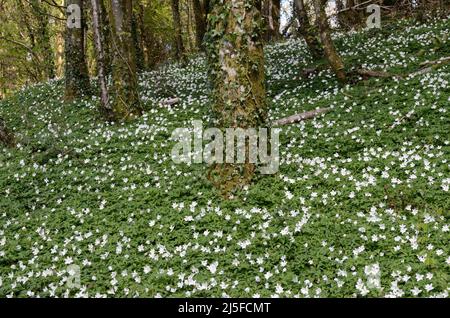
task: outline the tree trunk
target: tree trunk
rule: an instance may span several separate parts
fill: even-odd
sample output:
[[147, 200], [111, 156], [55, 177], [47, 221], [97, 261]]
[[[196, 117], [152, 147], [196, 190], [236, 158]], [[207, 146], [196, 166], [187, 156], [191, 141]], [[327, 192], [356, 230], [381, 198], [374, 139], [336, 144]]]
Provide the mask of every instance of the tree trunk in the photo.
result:
[[331, 33], [326, 14], [324, 8], [327, 0], [313, 0], [315, 13], [320, 34], [321, 41], [324, 49], [325, 56], [329, 63], [331, 68], [337, 77], [340, 82], [346, 82], [347, 78], [346, 79], [345, 67], [342, 59], [338, 53], [335, 47], [331, 37]]
[[280, 20], [281, 0], [263, 0], [262, 7], [262, 15], [265, 22], [266, 27], [263, 35], [264, 41], [268, 42], [276, 40], [280, 38]]
[[304, 2], [304, 0], [295, 0], [295, 12], [297, 16], [299, 24], [299, 34], [303, 37], [312, 56], [316, 61], [322, 58], [324, 53], [321, 44], [315, 34], [314, 27], [310, 23], [310, 22]]
[[271, 36], [272, 40], [278, 40], [280, 37], [281, 7], [281, 0], [272, 0], [272, 12], [271, 12], [273, 28]]
[[6, 126], [3, 119], [1, 117], [0, 120], [0, 143], [7, 147], [14, 147], [15, 139], [13, 134]]
[[113, 96], [114, 100], [112, 107], [115, 117], [119, 120], [125, 120], [141, 114], [142, 110], [139, 99], [137, 78], [136, 55], [132, 33], [132, 10], [133, 6], [131, 0], [112, 0], [109, 12], [109, 17], [111, 22], [113, 55], [112, 72], [114, 88]]
[[112, 70], [112, 56], [111, 51], [112, 53], [111, 42], [111, 32], [110, 28], [111, 28], [107, 10], [105, 4], [104, 0], [99, 0], [99, 14], [100, 18], [99, 22], [101, 27], [101, 35], [103, 40], [103, 44], [102, 46], [104, 54], [104, 72], [105, 76], [111, 75]]
[[190, 3], [191, 2], [187, 1], [183, 4], [185, 5], [184, 10], [185, 14], [186, 12], [186, 17], [185, 22], [186, 20], [186, 25], [184, 28], [182, 23], [181, 25], [181, 30], [186, 30], [186, 35], [188, 51], [192, 51], [194, 50], [194, 46], [192, 42], [191, 29], [192, 14], [191, 13]]
[[354, 28], [358, 28], [361, 24], [362, 18], [362, 14], [359, 12], [354, 8], [358, 3], [354, 0], [347, 0], [346, 2], [345, 11], [340, 14], [340, 22], [347, 25], [344, 26], [349, 29]]
[[109, 96], [108, 92], [106, 79], [105, 74], [105, 56], [104, 52], [103, 47], [104, 40], [102, 36], [103, 35], [100, 14], [100, 7], [99, 0], [91, 0], [92, 9], [94, 40], [96, 50], [97, 62], [98, 79], [100, 88], [101, 104], [101, 111], [104, 116], [108, 119], [113, 119], [113, 113], [109, 101]]
[[[141, 35], [139, 31], [138, 18], [140, 17], [135, 13], [133, 11], [132, 18], [132, 33], [133, 43], [136, 54], [136, 64], [137, 70], [142, 71], [144, 68], [144, 58], [143, 49], [141, 45], [141, 40], [140, 42]], [[141, 9], [138, 5], [137, 10]]]
[[204, 48], [203, 43], [203, 39], [205, 35], [207, 28], [207, 18], [209, 2], [208, 0], [193, 0], [194, 16], [195, 20], [196, 32], [196, 45], [199, 50], [203, 50]]
[[85, 54], [85, 40], [83, 7], [84, 1], [82, 0], [65, 0], [66, 7], [74, 5], [74, 8], [78, 6], [80, 14], [80, 25], [75, 24], [71, 26], [67, 25], [65, 39], [65, 98], [67, 101], [71, 101], [76, 98], [82, 97], [85, 93], [89, 92], [90, 86]]
[[[211, 78], [214, 86], [213, 99], [213, 109], [216, 116], [218, 125], [223, 129], [228, 128], [255, 128], [261, 126], [266, 121], [267, 109], [265, 96], [266, 92], [264, 84], [264, 59], [262, 37], [261, 1], [250, 0], [232, 1], [232, 6], [224, 6], [220, 0], [215, 0], [213, 4], [211, 22], [208, 26], [209, 30], [208, 53]], [[254, 175], [255, 166], [246, 158], [245, 163], [241, 164], [231, 163], [216, 164], [210, 171], [210, 180], [227, 196], [249, 183]]]
[[142, 3], [139, 3], [138, 18], [138, 25], [140, 37], [140, 41], [141, 41], [140, 45], [142, 49], [143, 57], [144, 61], [143, 62], [144, 68], [151, 68], [153, 65], [151, 60], [151, 56], [150, 52], [152, 52], [151, 48], [154, 41], [149, 33], [148, 29], [148, 25], [145, 24], [144, 20], [145, 12], [145, 8]]
[[38, 21], [38, 27], [39, 45], [42, 52], [43, 59], [44, 65], [45, 77], [52, 79], [56, 77], [55, 68], [54, 52], [52, 47], [51, 42], [49, 31], [49, 18], [47, 10], [43, 5], [39, 5], [38, 1], [34, 0], [31, 3], [33, 10], [33, 12], [36, 17]]
[[177, 60], [182, 60], [184, 57], [184, 48], [182, 36], [182, 32], [180, 15], [179, 8], [179, 0], [171, 0], [171, 4], [173, 19], [173, 23], [175, 34], [175, 53]]
[[343, 12], [340, 12], [345, 8], [343, 0], [335, 0], [336, 4], [336, 8], [337, 12], [336, 17], [338, 24], [340, 28], [345, 28], [346, 25], [345, 20], [343, 17]]

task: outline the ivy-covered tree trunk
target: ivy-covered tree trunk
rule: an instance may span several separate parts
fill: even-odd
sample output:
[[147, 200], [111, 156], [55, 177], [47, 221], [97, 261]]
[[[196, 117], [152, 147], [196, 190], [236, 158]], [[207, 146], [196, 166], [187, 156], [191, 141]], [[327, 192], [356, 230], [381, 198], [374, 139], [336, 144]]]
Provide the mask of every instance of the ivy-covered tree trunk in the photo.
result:
[[173, 20], [173, 24], [175, 33], [175, 54], [177, 59], [180, 60], [184, 58], [184, 48], [182, 36], [182, 31], [180, 15], [179, 6], [179, 0], [171, 0], [171, 4]]
[[322, 58], [324, 53], [321, 44], [316, 36], [314, 28], [311, 24], [308, 16], [307, 9], [304, 3], [304, 0], [294, 0], [295, 7], [294, 7], [297, 17], [299, 24], [299, 34], [303, 37], [312, 56], [316, 61]]
[[[85, 25], [83, 10], [84, 4], [84, 0], [65, 0], [65, 6], [74, 11], [68, 11], [68, 17], [74, 17], [74, 19], [80, 19], [80, 21], [68, 21], [66, 28], [65, 41], [65, 99], [68, 101], [81, 97], [89, 91], [90, 87], [89, 78], [85, 54], [85, 32], [84, 23]], [[80, 16], [76, 17], [78, 13], [78, 9]]]
[[[213, 96], [213, 109], [217, 119], [217, 125], [223, 129], [228, 128], [256, 128], [264, 124], [267, 115], [266, 94], [264, 83], [264, 59], [262, 37], [261, 1], [249, 0], [232, 0], [224, 2], [220, 0], [213, 0], [212, 5], [212, 11], [209, 18], [207, 47], [208, 51], [211, 79], [214, 87]], [[228, 163], [218, 164], [211, 168], [209, 176], [214, 185], [220, 189], [225, 196], [229, 196], [235, 191], [250, 183], [255, 171], [255, 166], [246, 157], [245, 164]]]
[[324, 49], [325, 56], [327, 59], [331, 68], [337, 77], [340, 82], [346, 82], [347, 78], [346, 79], [345, 67], [342, 59], [338, 53], [331, 37], [331, 33], [327, 18], [325, 11], [325, 7], [327, 0], [313, 0], [317, 23], [319, 29], [322, 45]]
[[115, 116], [117, 120], [125, 120], [142, 114], [142, 110], [139, 99], [135, 48], [132, 33], [132, 13], [133, 5], [131, 0], [112, 0], [109, 12], [112, 34], [112, 41], [113, 59], [112, 68], [113, 84], [114, 88], [112, 93], [113, 101], [111, 105]]

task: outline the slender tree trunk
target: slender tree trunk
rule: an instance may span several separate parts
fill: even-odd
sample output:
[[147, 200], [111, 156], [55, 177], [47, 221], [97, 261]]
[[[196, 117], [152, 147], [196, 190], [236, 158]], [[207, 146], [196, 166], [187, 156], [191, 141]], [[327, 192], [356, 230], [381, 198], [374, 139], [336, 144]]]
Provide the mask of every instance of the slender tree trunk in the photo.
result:
[[360, 13], [354, 8], [357, 4], [356, 0], [347, 0], [346, 3], [346, 10], [341, 16], [341, 21], [346, 23], [348, 28], [357, 28], [360, 26], [362, 17]]
[[312, 56], [316, 61], [322, 58], [324, 54], [321, 44], [315, 34], [314, 26], [311, 25], [308, 15], [307, 10], [304, 3], [304, 0], [295, 0], [295, 12], [297, 16], [299, 24], [299, 34], [303, 37]]
[[112, 66], [112, 72], [114, 88], [113, 94], [114, 98], [112, 106], [115, 116], [118, 120], [125, 120], [140, 115], [142, 112], [139, 99], [135, 48], [133, 43], [132, 28], [132, 11], [133, 5], [131, 0], [112, 0], [109, 12], [109, 17], [111, 22], [112, 36], [113, 61]]
[[138, 19], [138, 15], [137, 14], [133, 12], [132, 17], [132, 33], [133, 43], [136, 54], [136, 64], [137, 70], [141, 70], [140, 71], [144, 69], [144, 57], [140, 39], [141, 35], [139, 31]]
[[340, 82], [346, 82], [346, 78], [345, 67], [342, 59], [338, 53], [333, 42], [331, 37], [331, 33], [326, 14], [324, 8], [327, 0], [313, 0], [315, 13], [320, 34], [321, 40], [324, 50], [325, 55], [329, 63], [331, 68], [337, 77]]
[[138, 18], [138, 24], [140, 37], [140, 41], [141, 41], [140, 45], [142, 49], [144, 61], [144, 68], [149, 68], [152, 66], [151, 63], [151, 59], [149, 45], [153, 42], [150, 35], [149, 34], [147, 27], [144, 22], [145, 8], [141, 3], [139, 3]]
[[108, 119], [113, 119], [113, 112], [110, 105], [109, 101], [109, 97], [106, 79], [105, 74], [105, 69], [104, 65], [105, 61], [105, 57], [103, 47], [104, 40], [102, 36], [103, 34], [101, 30], [102, 28], [100, 14], [100, 7], [99, 0], [91, 0], [92, 10], [92, 18], [93, 24], [94, 40], [97, 56], [97, 63], [98, 79], [100, 88], [101, 106], [101, 111], [104, 116]]
[[171, 0], [171, 5], [173, 18], [173, 22], [175, 33], [175, 52], [177, 60], [182, 60], [184, 57], [184, 48], [182, 36], [182, 32], [180, 15], [179, 8], [179, 0]]
[[42, 5], [37, 0], [33, 0], [30, 2], [33, 14], [36, 18], [38, 23], [38, 30], [37, 35], [39, 39], [39, 49], [42, 53], [42, 58], [44, 66], [44, 77], [52, 79], [56, 76], [55, 69], [54, 51], [51, 44], [51, 40], [49, 32], [49, 16], [46, 8]]
[[343, 17], [342, 11], [340, 14], [340, 10], [341, 11], [345, 8], [343, 0], [335, 0], [336, 4], [336, 8], [337, 12], [336, 17], [340, 28], [344, 28], [346, 26], [345, 24], [345, 20]]
[[265, 24], [266, 28], [263, 35], [264, 41], [268, 42], [276, 40], [280, 38], [280, 20], [281, 0], [262, 0], [262, 14]]
[[44, 14], [40, 16], [39, 23], [39, 27], [41, 38], [41, 44], [42, 48], [46, 72], [46, 76], [51, 79], [55, 78], [56, 74], [55, 71], [55, 67], [54, 52], [51, 44], [51, 40], [49, 32], [49, 22], [48, 15]]
[[100, 23], [103, 42], [102, 46], [104, 54], [104, 72], [105, 76], [111, 75], [112, 70], [112, 56], [111, 51], [112, 53], [111, 42], [111, 32], [110, 28], [111, 28], [107, 9], [106, 8], [104, 0], [99, 0], [99, 14], [100, 18], [99, 23]]
[[57, 76], [62, 76], [64, 73], [64, 37], [63, 35], [58, 33], [56, 40], [56, 68]]
[[0, 119], [0, 144], [2, 144], [7, 147], [14, 147], [15, 142], [15, 138], [13, 133], [7, 128], [5, 123], [3, 119], [1, 117]]
[[196, 45], [199, 50], [203, 50], [204, 48], [203, 43], [203, 39], [207, 29], [207, 16], [208, 1], [202, 0], [204, 1], [198, 0], [193, 0], [194, 16], [195, 20], [196, 32]]
[[280, 37], [280, 33], [281, 13], [281, 0], [272, 0], [272, 9], [271, 13], [273, 26], [272, 35], [273, 36], [271, 36], [273, 40], [278, 40]]
[[187, 16], [186, 19], [186, 26], [185, 28], [181, 27], [182, 30], [186, 30], [186, 35], [188, 47], [188, 51], [193, 51], [194, 45], [192, 44], [191, 27], [192, 16], [191, 12], [190, 3], [188, 0], [186, 3], [185, 1], [185, 11]]
[[[224, 6], [220, 0], [215, 0], [213, 4], [211, 16], [215, 18], [210, 20], [209, 29], [208, 53], [211, 78], [214, 86], [213, 99], [214, 104], [213, 108], [217, 117], [219, 128], [249, 128], [258, 127], [264, 124], [267, 115], [266, 94], [264, 83], [264, 60], [262, 34], [261, 1], [249, 0], [232, 0], [231, 6]], [[246, 158], [245, 164], [228, 163], [218, 164], [211, 169], [209, 177], [213, 184], [221, 190], [224, 195], [228, 196], [250, 182], [254, 174], [255, 166]]]
[[84, 26], [85, 22], [83, 13], [84, 1], [82, 0], [65, 0], [66, 7], [73, 5], [72, 8], [78, 6], [80, 14], [80, 28], [76, 25], [68, 26], [66, 28], [65, 45], [65, 99], [68, 101], [81, 97], [90, 90], [89, 78], [85, 54], [85, 30]]

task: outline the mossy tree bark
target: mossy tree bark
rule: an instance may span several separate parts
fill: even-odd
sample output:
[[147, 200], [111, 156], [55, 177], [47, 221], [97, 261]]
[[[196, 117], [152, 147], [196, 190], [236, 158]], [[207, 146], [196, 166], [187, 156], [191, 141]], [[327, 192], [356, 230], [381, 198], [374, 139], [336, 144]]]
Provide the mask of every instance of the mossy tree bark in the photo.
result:
[[316, 35], [316, 31], [313, 25], [311, 25], [310, 21], [304, 1], [305, 0], [295, 0], [294, 5], [295, 13], [297, 17], [299, 24], [299, 33], [304, 39], [307, 45], [309, 51], [312, 56], [316, 61], [322, 58], [324, 54], [322, 46]]
[[340, 82], [346, 82], [347, 79], [345, 71], [345, 67], [342, 59], [338, 53], [331, 37], [331, 32], [325, 11], [325, 7], [327, 0], [313, 0], [315, 15], [316, 13], [316, 21], [319, 29], [322, 45], [324, 49], [325, 56], [329, 63], [331, 68]]
[[[219, 0], [213, 0], [209, 21], [207, 39], [207, 48], [209, 60], [211, 79], [214, 87], [213, 96], [213, 110], [217, 119], [217, 125], [223, 129], [228, 128], [254, 128], [259, 127], [265, 123], [267, 113], [266, 96], [264, 81], [264, 60], [262, 34], [261, 1], [249, 0], [232, 0], [224, 2]], [[255, 164], [249, 163], [248, 156], [243, 164], [226, 163], [218, 164], [211, 168], [209, 176], [214, 185], [220, 189], [225, 196], [229, 196], [237, 190], [250, 183], [255, 171]]]
[[112, 43], [113, 57], [112, 70], [113, 84], [114, 88], [111, 94], [113, 98], [112, 108], [116, 119], [121, 121], [141, 115], [142, 111], [139, 98], [137, 76], [136, 55], [132, 32], [132, 21], [133, 5], [132, 0], [112, 0], [109, 12], [112, 34]]
[[81, 27], [66, 27], [65, 42], [65, 97], [66, 101], [71, 101], [82, 96], [87, 93], [90, 89], [88, 70], [86, 62], [85, 49], [85, 30], [84, 23], [85, 25], [84, 14], [84, 0], [65, 0], [65, 6], [76, 5], [80, 8]]
[[175, 53], [177, 60], [180, 60], [184, 59], [184, 55], [185, 51], [183, 42], [182, 33], [181, 21], [179, 7], [179, 0], [171, 0], [171, 4], [173, 20], [173, 24], [175, 33]]

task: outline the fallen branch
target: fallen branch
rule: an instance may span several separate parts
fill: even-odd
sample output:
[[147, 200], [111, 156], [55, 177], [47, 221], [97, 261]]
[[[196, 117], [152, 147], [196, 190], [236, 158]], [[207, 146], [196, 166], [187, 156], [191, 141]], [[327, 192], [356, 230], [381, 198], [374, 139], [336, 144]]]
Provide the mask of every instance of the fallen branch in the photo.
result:
[[306, 79], [313, 75], [317, 75], [320, 72], [329, 69], [329, 65], [325, 64], [319, 64], [319, 65], [302, 69], [301, 72], [301, 76]]
[[161, 105], [166, 106], [171, 106], [177, 104], [181, 101], [181, 99], [177, 97], [173, 98], [167, 99], [161, 102]]
[[[362, 3], [357, 4], [352, 7], [347, 7], [343, 9], [336, 12], [338, 14], [351, 10], [364, 10], [366, 9], [365, 5], [370, 4], [378, 4], [382, 1], [376, 0], [369, 0]], [[359, 8], [362, 7], [364, 8]]]
[[425, 67], [427, 68], [423, 68], [415, 72], [408, 74], [411, 76], [422, 75], [427, 73], [433, 71], [433, 67]]
[[310, 77], [311, 75], [315, 75], [319, 72], [319, 68], [318, 67], [315, 67], [311, 68], [306, 68], [301, 71], [301, 73], [302, 77], [306, 79]]
[[368, 70], [364, 69], [359, 69], [355, 71], [357, 72], [356, 73], [364, 77], [368, 77], [387, 78], [403, 78], [402, 76], [381, 71]]
[[445, 57], [440, 59], [432, 61], [427, 61], [420, 64], [420, 66], [426, 66], [440, 64], [445, 63], [443, 64], [450, 63], [450, 57]]
[[[383, 78], [388, 78], [403, 79], [410, 76], [422, 75], [431, 72], [436, 69], [450, 63], [450, 57], [446, 57], [439, 60], [433, 61], [424, 62], [419, 65], [421, 66], [427, 66], [422, 68], [414, 72], [403, 74], [402, 75], [389, 73], [387, 72], [370, 70], [362, 69], [356, 69], [356, 73], [366, 78], [370, 77]], [[428, 66], [427, 65], [432, 65]]]
[[314, 118], [321, 114], [323, 114], [331, 111], [333, 109], [329, 108], [320, 108], [322, 109], [318, 109], [294, 115], [276, 120], [272, 122], [272, 126], [278, 126], [287, 125], [300, 122], [306, 120]]

